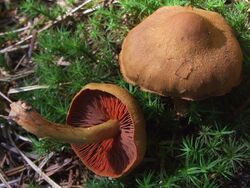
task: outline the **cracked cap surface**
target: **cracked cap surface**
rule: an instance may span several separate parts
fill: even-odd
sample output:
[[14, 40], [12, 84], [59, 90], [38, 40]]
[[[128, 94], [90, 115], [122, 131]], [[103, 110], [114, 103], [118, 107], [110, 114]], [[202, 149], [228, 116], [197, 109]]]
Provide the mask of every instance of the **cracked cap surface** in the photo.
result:
[[231, 28], [226, 21], [220, 14], [213, 12], [190, 7], [162, 7], [155, 12], [134, 28], [129, 32], [123, 43], [121, 52], [119, 58], [120, 69], [126, 81], [134, 85], [138, 85], [141, 89], [161, 95], [176, 97], [189, 100], [200, 100], [212, 96], [219, 96], [225, 94], [241, 82], [243, 56], [238, 42], [235, 37]]

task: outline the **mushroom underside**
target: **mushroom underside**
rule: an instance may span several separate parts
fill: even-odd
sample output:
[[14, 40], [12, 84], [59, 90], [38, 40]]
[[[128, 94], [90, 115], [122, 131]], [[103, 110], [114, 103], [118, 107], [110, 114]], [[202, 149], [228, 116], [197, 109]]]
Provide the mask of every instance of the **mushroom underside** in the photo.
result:
[[86, 166], [97, 174], [101, 175], [101, 176], [118, 177], [125, 173], [129, 168], [135, 161], [137, 157], [137, 151], [134, 141], [134, 129], [132, 119], [126, 106], [119, 99], [112, 95], [106, 92], [95, 90], [87, 89], [78, 95], [75, 99], [71, 106], [67, 119], [67, 124], [73, 126], [80, 127], [78, 126], [87, 127], [90, 125], [96, 125], [104, 122], [110, 119], [117, 119], [120, 124], [120, 134], [113, 138], [105, 140], [99, 143], [89, 144], [73, 144], [71, 145], [73, 149], [78, 156]]

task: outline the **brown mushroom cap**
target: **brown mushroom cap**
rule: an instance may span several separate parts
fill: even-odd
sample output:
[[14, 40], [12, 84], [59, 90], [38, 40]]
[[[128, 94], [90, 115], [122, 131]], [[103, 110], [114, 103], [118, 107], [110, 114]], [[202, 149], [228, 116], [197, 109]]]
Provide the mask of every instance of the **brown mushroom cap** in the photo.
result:
[[100, 84], [92, 83], [87, 85], [76, 95], [72, 101], [67, 120], [67, 125], [76, 126], [88, 127], [88, 125], [96, 125], [104, 122], [110, 119], [115, 119], [119, 120], [120, 128], [120, 133], [114, 138], [105, 140], [99, 143], [89, 144], [73, 144], [71, 145], [74, 151], [86, 166], [88, 168], [100, 176], [107, 176], [117, 178], [131, 171], [143, 158], [146, 148], [146, 141], [145, 124], [143, 115], [135, 100], [129, 92], [115, 85], [107, 84]]
[[235, 37], [231, 28], [222, 16], [217, 13], [190, 7], [162, 7], [155, 12], [130, 31], [123, 43], [119, 59], [120, 69], [126, 81], [134, 85], [138, 85], [144, 90], [166, 96], [170, 96], [190, 100], [198, 100], [213, 96], [218, 96], [223, 95], [230, 91], [233, 87], [239, 84], [241, 80], [242, 70], [242, 53], [238, 42]]

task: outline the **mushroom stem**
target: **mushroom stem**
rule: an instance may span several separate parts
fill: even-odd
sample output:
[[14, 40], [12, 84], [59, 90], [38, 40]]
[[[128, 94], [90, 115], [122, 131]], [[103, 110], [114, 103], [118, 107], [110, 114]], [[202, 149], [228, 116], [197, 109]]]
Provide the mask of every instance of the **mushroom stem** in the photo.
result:
[[119, 124], [118, 120], [109, 120], [101, 124], [88, 127], [84, 128], [85, 127], [75, 127], [67, 125], [62, 125], [50, 122], [41, 116], [41, 115], [26, 104], [20, 101], [16, 102], [10, 104], [11, 109], [9, 117], [22, 127], [27, 131], [41, 138], [47, 137], [48, 138], [52, 138], [63, 142], [72, 143], [80, 143], [87, 144], [96, 143], [104, 140], [110, 138], [115, 137], [119, 132]]
[[175, 111], [178, 116], [183, 117], [187, 115], [188, 107], [190, 102], [186, 100], [177, 98], [173, 98], [174, 107]]

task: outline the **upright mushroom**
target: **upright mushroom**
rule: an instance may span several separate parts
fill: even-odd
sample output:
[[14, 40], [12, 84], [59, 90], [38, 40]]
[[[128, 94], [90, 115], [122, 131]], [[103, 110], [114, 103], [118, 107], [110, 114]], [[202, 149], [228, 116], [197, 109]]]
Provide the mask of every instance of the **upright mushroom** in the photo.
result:
[[123, 43], [121, 52], [119, 58], [120, 69], [123, 76], [126, 81], [134, 85], [138, 85], [141, 89], [161, 95], [176, 98], [188, 100], [200, 100], [212, 96], [218, 96], [223, 95], [230, 91], [232, 88], [240, 83], [242, 75], [242, 53], [238, 42], [235, 37], [232, 29], [223, 17], [217, 13], [196, 8], [188, 7], [163, 7], [159, 9], [143, 21], [129, 32]]
[[92, 83], [85, 86], [73, 99], [67, 117], [67, 125], [61, 125], [53, 123], [43, 118], [41, 115], [26, 104], [20, 101], [11, 103], [11, 109], [9, 117], [15, 121], [26, 130], [40, 137], [47, 137], [70, 143], [74, 151], [86, 166], [88, 168], [98, 175], [116, 178], [128, 173], [143, 159], [146, 147], [146, 135], [144, 125], [145, 124], [143, 115], [135, 100], [129, 92], [117, 86], [109, 84], [100, 84]]

